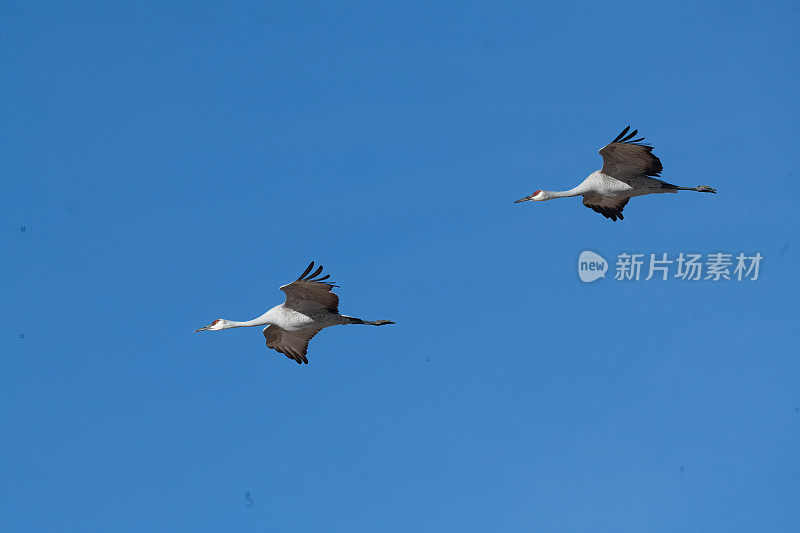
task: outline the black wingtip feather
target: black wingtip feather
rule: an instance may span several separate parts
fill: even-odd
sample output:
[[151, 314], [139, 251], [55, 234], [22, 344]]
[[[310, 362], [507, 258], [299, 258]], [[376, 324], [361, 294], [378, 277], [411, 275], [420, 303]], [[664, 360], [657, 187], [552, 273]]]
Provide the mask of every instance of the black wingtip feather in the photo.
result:
[[311, 261], [307, 268], [305, 270], [297, 279], [297, 281], [301, 280], [310, 272], [314, 265], [314, 261]]
[[622, 139], [621, 140], [620, 142], [627, 142], [632, 138], [638, 133], [638, 130], [634, 129], [634, 130]]
[[630, 128], [630, 126], [626, 126], [620, 133], [612, 142], [616, 142], [620, 140], [627, 132]]
[[[631, 126], [626, 126], [618, 136], [608, 144], [618, 143], [635, 144], [645, 140], [645, 136], [634, 139], [638, 132], [638, 129], [635, 129], [629, 133], [627, 133]], [[640, 144], [640, 145], [652, 149], [649, 145], [644, 145]]]
[[307, 280], [311, 280], [312, 279], [321, 273], [323, 269], [323, 267], [324, 266], [320, 265], [313, 274], [309, 275], [307, 279]]

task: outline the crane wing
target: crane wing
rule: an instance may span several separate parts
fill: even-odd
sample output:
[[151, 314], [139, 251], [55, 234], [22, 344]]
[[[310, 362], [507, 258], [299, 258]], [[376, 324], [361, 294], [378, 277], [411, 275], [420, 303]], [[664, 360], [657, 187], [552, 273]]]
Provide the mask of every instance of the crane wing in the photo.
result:
[[289, 358], [294, 360], [299, 364], [308, 364], [307, 353], [308, 342], [323, 328], [307, 329], [292, 331], [288, 331], [274, 325], [271, 325], [263, 329], [267, 347], [285, 355]]
[[603, 159], [603, 166], [601, 172], [622, 181], [626, 181], [632, 178], [646, 176], [654, 177], [659, 176], [663, 168], [659, 158], [652, 153], [653, 147], [648, 145], [639, 143], [644, 137], [633, 139], [639, 130], [634, 130], [628, 135], [629, 125], [613, 141], [602, 148], [599, 152]]
[[339, 301], [338, 296], [331, 291], [337, 285], [328, 281], [329, 275], [318, 277], [324, 268], [320, 265], [313, 273], [309, 274], [314, 266], [313, 260], [300, 277], [295, 281], [279, 288], [287, 294], [284, 306], [302, 312], [326, 311], [332, 313], [339, 313], [338, 307]]
[[629, 201], [629, 198], [611, 198], [601, 195], [592, 193], [583, 195], [583, 204], [587, 207], [614, 221], [618, 218], [623, 221], [622, 211]]

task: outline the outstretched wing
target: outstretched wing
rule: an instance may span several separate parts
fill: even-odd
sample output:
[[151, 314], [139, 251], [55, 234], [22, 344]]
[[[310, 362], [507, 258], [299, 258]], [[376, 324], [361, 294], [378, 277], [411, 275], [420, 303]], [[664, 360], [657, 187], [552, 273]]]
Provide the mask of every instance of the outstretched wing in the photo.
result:
[[611, 198], [596, 194], [585, 194], [583, 197], [583, 204], [587, 207], [614, 221], [618, 218], [623, 221], [622, 211], [628, 202], [630, 198]]
[[612, 141], [599, 151], [603, 159], [603, 166], [601, 171], [606, 174], [622, 181], [637, 177], [647, 176], [654, 177], [659, 176], [663, 168], [659, 158], [652, 153], [653, 147], [646, 144], [639, 143], [644, 137], [633, 139], [639, 130], [634, 130], [628, 135], [629, 125]]
[[338, 313], [338, 296], [331, 291], [337, 285], [328, 281], [329, 275], [318, 277], [324, 268], [320, 265], [313, 273], [309, 274], [314, 266], [313, 260], [300, 277], [295, 281], [279, 288], [287, 294], [284, 306], [302, 312], [326, 311], [332, 313]]
[[299, 364], [308, 364], [307, 353], [308, 342], [323, 328], [313, 329], [306, 329], [294, 331], [288, 331], [274, 325], [271, 325], [263, 329], [267, 347], [275, 350], [294, 360]]

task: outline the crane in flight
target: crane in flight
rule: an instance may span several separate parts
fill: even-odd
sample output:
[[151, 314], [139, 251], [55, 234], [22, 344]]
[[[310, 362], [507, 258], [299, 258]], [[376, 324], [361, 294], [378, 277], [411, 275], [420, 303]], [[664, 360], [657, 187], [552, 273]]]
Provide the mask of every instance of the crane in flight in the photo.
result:
[[370, 321], [340, 314], [338, 309], [339, 299], [332, 289], [338, 286], [328, 280], [329, 275], [319, 277], [324, 267], [320, 266], [310, 274], [314, 266], [313, 260], [298, 279], [279, 288], [287, 295], [284, 303], [274, 307], [261, 316], [247, 322], [240, 322], [223, 319], [214, 320], [210, 325], [199, 329], [194, 332], [209, 330], [214, 331], [239, 327], [266, 326], [263, 331], [267, 347], [282, 353], [299, 364], [308, 363], [307, 350], [309, 341], [325, 327], [348, 324], [364, 324], [378, 326], [395, 323], [388, 320]]
[[599, 151], [603, 161], [602, 169], [591, 174], [578, 186], [567, 191], [553, 191], [537, 190], [532, 194], [514, 202], [541, 201], [566, 197], [583, 196], [583, 205], [614, 221], [624, 219], [622, 212], [631, 197], [657, 193], [676, 193], [681, 190], [716, 193], [716, 189], [708, 186], [686, 187], [677, 186], [658, 179], [663, 168], [660, 159], [652, 153], [653, 147], [642, 143], [644, 137], [634, 139], [639, 130], [634, 130], [628, 134], [630, 126], [626, 126], [614, 140]]

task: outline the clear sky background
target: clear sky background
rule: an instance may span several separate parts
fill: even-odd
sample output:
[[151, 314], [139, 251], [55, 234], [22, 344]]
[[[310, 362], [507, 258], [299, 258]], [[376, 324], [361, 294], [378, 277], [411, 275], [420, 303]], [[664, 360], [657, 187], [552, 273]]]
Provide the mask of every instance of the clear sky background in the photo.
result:
[[[797, 531], [800, 526], [800, 355], [796, 349], [799, 245], [798, 164], [800, 5], [796, 2], [485, 2], [233, 3], [83, 0], [79, 2], [5, 1], [0, 11], [1, 221], [0, 332], [0, 531], [592, 531], [596, 532]], [[277, 286], [295, 279], [311, 259], [321, 262], [340, 285], [342, 313], [397, 321], [396, 327], [331, 327], [312, 341], [307, 367], [265, 348], [260, 328], [191, 334], [216, 318], [249, 320], [284, 300]], [[653, 142], [671, 183], [716, 186], [719, 195], [687, 193], [633, 199], [616, 224], [585, 208], [579, 198], [513, 205], [535, 189], [569, 190], [602, 164], [597, 151], [629, 123]], [[575, 261], [585, 248], [614, 259], [618, 252], [760, 252], [765, 259], [757, 282], [579, 282]]]

